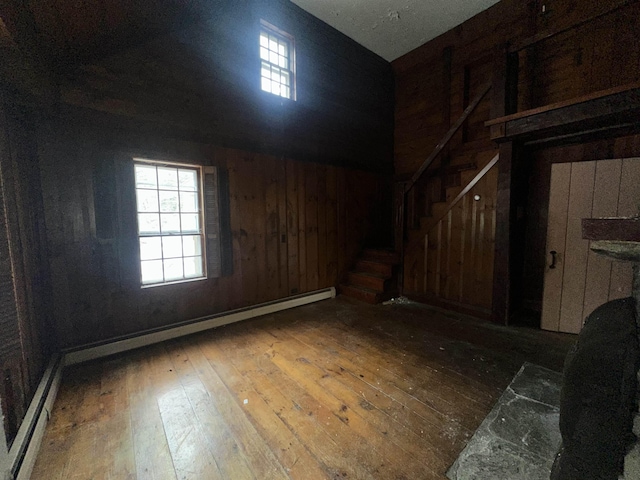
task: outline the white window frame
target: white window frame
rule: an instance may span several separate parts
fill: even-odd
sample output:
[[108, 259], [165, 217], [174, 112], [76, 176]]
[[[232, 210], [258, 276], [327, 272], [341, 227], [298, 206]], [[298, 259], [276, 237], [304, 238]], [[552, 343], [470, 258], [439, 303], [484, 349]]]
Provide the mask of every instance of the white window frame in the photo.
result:
[[[261, 19], [259, 41], [260, 63], [260, 87], [262, 91], [290, 100], [296, 101], [296, 74], [295, 41], [294, 37]], [[289, 84], [281, 80], [288, 76]], [[282, 55], [282, 46], [286, 51], [286, 55]], [[265, 45], [264, 37], [268, 38], [267, 45]], [[275, 42], [275, 50], [273, 47]]]
[[[199, 165], [142, 158], [133, 158], [134, 168], [134, 185], [136, 200], [136, 219], [138, 243], [140, 276], [140, 284], [142, 288], [147, 288], [202, 280], [207, 279], [206, 240], [203, 191], [204, 193], [204, 174], [203, 167]], [[135, 169], [138, 165], [155, 167], [158, 175], [158, 168], [163, 168], [194, 171], [196, 175], [197, 193], [196, 191], [197, 211], [183, 212], [179, 194], [194, 192], [187, 190], [180, 190], [179, 181], [176, 189], [164, 189], [159, 186], [156, 178], [155, 188], [138, 188]], [[158, 211], [140, 211], [138, 191], [156, 191], [158, 196]], [[163, 280], [159, 281], [149, 281], [145, 282], [143, 272], [144, 262], [162, 261]], [[160, 192], [178, 192], [178, 212], [163, 212], [160, 202]], [[148, 258], [142, 253], [142, 238], [160, 238], [160, 257]], [[153, 214], [158, 214], [159, 232], [141, 231], [140, 214]], [[164, 248], [165, 238], [175, 238], [180, 236], [182, 252], [180, 256], [165, 257]], [[162, 214], [179, 214], [180, 227], [178, 232], [174, 231], [162, 232]], [[167, 281], [166, 260], [177, 260], [182, 259], [182, 278], [170, 277]], [[200, 255], [185, 255], [185, 249], [184, 238], [199, 236]], [[185, 259], [200, 257], [200, 265], [201, 271], [194, 276], [185, 276]], [[197, 229], [183, 230], [183, 215], [193, 215], [197, 213]]]

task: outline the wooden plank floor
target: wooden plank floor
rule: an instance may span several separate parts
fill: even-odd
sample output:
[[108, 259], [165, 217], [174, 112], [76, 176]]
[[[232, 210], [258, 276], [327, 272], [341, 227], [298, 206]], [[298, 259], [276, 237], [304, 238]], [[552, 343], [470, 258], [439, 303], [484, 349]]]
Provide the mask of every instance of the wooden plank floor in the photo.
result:
[[525, 360], [559, 370], [574, 336], [528, 329], [504, 328], [433, 311], [417, 304], [371, 306], [345, 298], [337, 298], [66, 369], [64, 377], [33, 473], [33, 479], [316, 479], [444, 479], [444, 474]]

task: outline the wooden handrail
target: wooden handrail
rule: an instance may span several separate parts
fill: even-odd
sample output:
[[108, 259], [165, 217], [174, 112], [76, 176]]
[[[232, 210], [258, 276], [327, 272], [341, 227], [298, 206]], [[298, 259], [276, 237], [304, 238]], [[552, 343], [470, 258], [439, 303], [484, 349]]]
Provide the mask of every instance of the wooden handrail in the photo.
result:
[[488, 82], [482, 89], [481, 91], [467, 107], [462, 114], [435, 148], [419, 169], [415, 173], [405, 187], [405, 195], [411, 189], [420, 178], [424, 172], [429, 167], [459, 129], [467, 118], [475, 109], [491, 88], [491, 82]]

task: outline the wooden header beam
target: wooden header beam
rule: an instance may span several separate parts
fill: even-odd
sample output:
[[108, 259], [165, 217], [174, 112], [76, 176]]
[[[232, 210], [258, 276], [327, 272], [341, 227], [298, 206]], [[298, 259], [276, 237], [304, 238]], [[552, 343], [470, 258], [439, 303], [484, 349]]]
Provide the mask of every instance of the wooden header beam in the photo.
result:
[[570, 100], [493, 119], [484, 123], [491, 129], [491, 138], [496, 141], [521, 140], [525, 142], [550, 142], [557, 138], [569, 139], [587, 132], [608, 131], [637, 125], [640, 129], [640, 81], [611, 89], [597, 92]]

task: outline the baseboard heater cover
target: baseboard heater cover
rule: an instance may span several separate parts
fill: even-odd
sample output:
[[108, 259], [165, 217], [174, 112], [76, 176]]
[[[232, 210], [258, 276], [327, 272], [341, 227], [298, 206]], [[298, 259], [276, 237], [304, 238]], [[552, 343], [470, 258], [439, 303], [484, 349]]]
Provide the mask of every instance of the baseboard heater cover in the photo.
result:
[[65, 365], [71, 365], [100, 358], [122, 352], [207, 330], [240, 321], [265, 315], [335, 297], [336, 293], [334, 286], [329, 288], [235, 310], [190, 320], [169, 326], [150, 330], [130, 336], [120, 337], [104, 342], [90, 344], [63, 351]]
[[62, 355], [56, 354], [52, 358], [42, 377], [16, 436], [9, 451], [10, 477], [19, 480], [29, 480], [36, 459], [53, 404], [55, 400], [61, 380], [62, 372], [64, 364]]
[[336, 297], [335, 287], [328, 288], [209, 316], [203, 317], [124, 337], [119, 337], [105, 342], [95, 343], [72, 349], [65, 350], [53, 356], [41, 380], [14, 441], [9, 451], [10, 476], [17, 480], [26, 480], [30, 478], [62, 377], [62, 372], [64, 367], [134, 349], [244, 320], [270, 314], [327, 299]]

